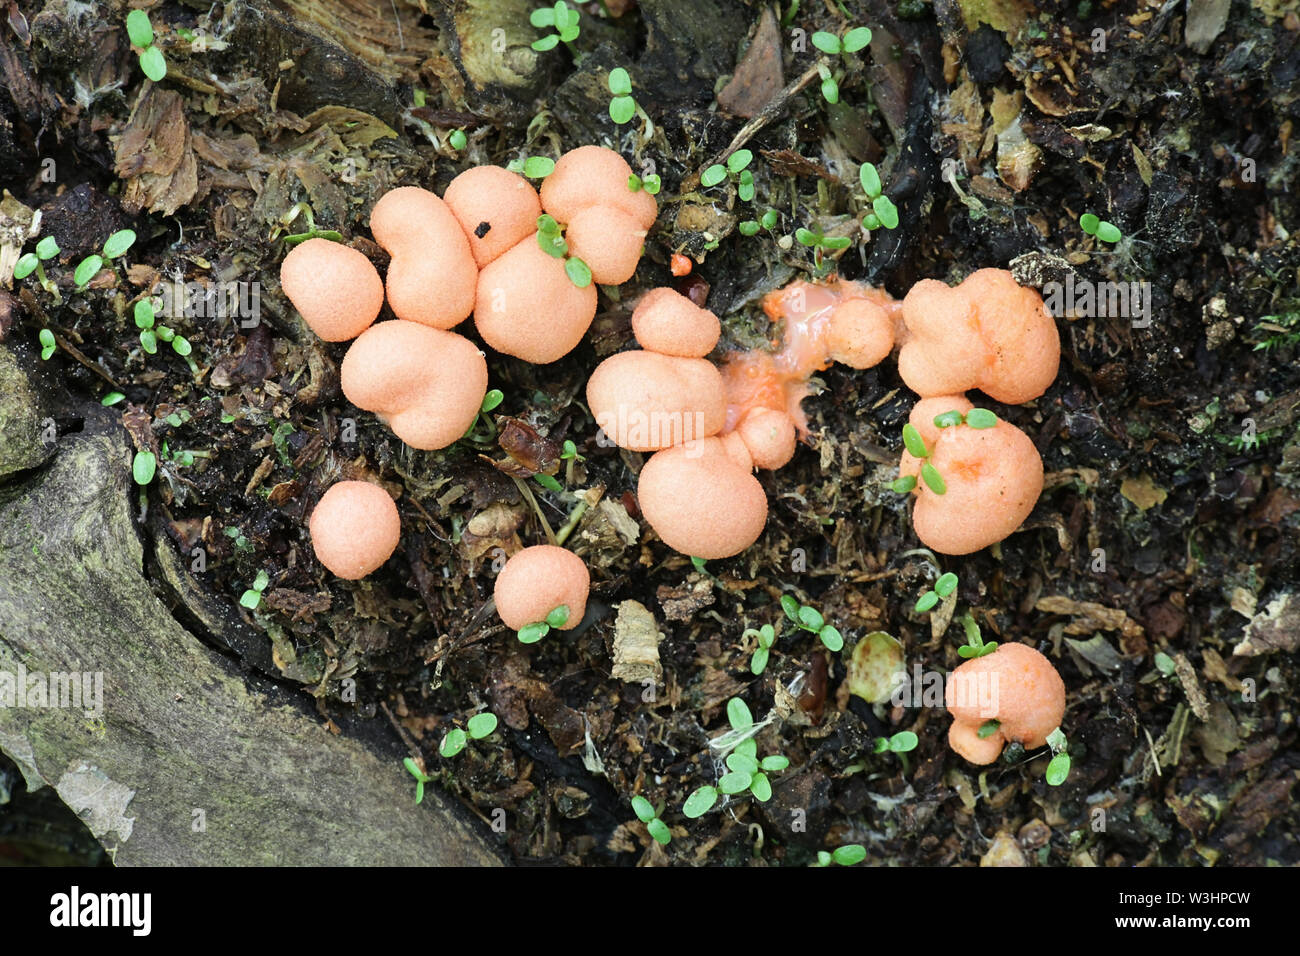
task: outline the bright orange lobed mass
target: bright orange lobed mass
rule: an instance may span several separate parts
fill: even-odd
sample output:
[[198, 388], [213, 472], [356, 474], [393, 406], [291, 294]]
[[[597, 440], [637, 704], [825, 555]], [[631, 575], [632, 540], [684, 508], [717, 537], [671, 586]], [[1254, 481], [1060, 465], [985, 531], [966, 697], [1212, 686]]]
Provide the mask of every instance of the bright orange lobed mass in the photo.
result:
[[[948, 736], [953, 750], [971, 762], [978, 764], [993, 763], [1006, 741], [1016, 741], [1031, 749], [1044, 746], [1050, 733], [1060, 726], [1065, 710], [1065, 687], [1060, 675], [1049, 659], [1032, 647], [1017, 643], [1002, 643], [993, 653], [966, 661], [952, 672], [945, 690], [945, 703], [954, 720]], [[987, 737], [978, 738], [978, 729], [989, 719], [999, 720], [999, 728]]]

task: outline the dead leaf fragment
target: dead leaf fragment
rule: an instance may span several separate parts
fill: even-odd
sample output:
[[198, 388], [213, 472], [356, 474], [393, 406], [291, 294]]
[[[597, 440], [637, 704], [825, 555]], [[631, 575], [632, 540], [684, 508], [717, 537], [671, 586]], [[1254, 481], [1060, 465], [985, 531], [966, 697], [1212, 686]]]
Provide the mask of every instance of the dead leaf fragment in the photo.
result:
[[198, 186], [197, 166], [189, 124], [184, 117], [182, 97], [175, 92], [151, 85], [136, 103], [121, 135], [113, 139], [115, 151], [115, 174], [126, 182], [122, 197], [122, 206], [134, 214], [143, 209], [169, 217], [195, 197]]
[[732, 78], [717, 96], [717, 102], [723, 111], [739, 117], [752, 118], [777, 96], [784, 84], [782, 65], [782, 37], [775, 14], [770, 7], [764, 7], [751, 43], [738, 63]]
[[1063, 595], [1041, 597], [1035, 605], [1035, 609], [1043, 613], [1067, 615], [1075, 618], [1064, 627], [1067, 634], [1090, 634], [1098, 630], [1117, 630], [1129, 638], [1140, 636], [1145, 632], [1142, 626], [1133, 620], [1122, 610], [1108, 607], [1096, 602], [1078, 602]]
[[1131, 502], [1143, 512], [1153, 507], [1161, 504], [1167, 499], [1167, 492], [1155, 483], [1149, 475], [1144, 474], [1139, 477], [1130, 477], [1123, 480], [1120, 489], [1121, 495]]
[[1300, 646], [1300, 610], [1291, 593], [1286, 593], [1270, 602], [1262, 613], [1256, 615], [1245, 627], [1243, 640], [1234, 648], [1233, 656], [1256, 656], [1272, 653], [1276, 651], [1293, 652]]

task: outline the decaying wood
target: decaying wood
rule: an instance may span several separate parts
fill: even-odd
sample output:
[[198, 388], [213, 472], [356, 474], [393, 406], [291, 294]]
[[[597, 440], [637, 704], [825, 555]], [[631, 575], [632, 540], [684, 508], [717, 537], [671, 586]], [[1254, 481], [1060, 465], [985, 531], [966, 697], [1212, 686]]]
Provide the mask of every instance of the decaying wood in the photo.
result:
[[23, 706], [0, 706], [0, 747], [22, 770], [29, 789], [52, 785], [120, 865], [335, 864], [498, 864], [499, 860], [486, 838], [458, 817], [432, 788], [418, 807], [398, 759], [380, 759], [355, 738], [331, 734], [291, 695], [272, 684], [249, 688], [230, 663], [180, 626], [154, 594], [143, 573], [144, 554], [131, 511], [130, 448], [114, 416], [106, 411], [88, 420], [83, 432], [64, 436], [48, 465], [0, 488], [0, 675], [27, 675], [48, 687], [51, 674], [100, 675], [102, 712], [88, 680], [81, 706], [41, 706], [33, 694]]

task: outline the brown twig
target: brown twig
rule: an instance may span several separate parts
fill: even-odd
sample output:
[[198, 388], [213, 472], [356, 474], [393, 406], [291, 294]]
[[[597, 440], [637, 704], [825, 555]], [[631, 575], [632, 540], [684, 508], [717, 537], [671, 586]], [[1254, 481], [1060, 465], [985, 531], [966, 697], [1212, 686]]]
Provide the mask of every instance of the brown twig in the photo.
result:
[[824, 62], [820, 60], [782, 90], [738, 131], [726, 149], [715, 157], [697, 173], [697, 178], [710, 166], [723, 163], [760, 130], [784, 111], [790, 99], [800, 92], [819, 75]]

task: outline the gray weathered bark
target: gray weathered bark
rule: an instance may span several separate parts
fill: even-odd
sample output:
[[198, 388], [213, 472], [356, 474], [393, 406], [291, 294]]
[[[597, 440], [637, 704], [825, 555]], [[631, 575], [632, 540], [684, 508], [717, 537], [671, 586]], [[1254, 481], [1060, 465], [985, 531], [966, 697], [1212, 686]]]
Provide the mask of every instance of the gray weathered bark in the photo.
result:
[[[414, 805], [413, 783], [396, 760], [382, 761], [356, 740], [331, 734], [286, 695], [281, 701], [246, 685], [231, 663], [179, 625], [154, 594], [144, 574], [143, 546], [133, 525], [129, 443], [115, 420], [95, 406], [83, 432], [62, 437], [52, 460], [35, 470], [17, 471], [0, 488], [0, 703], [6, 703], [4, 680], [22, 669], [48, 686], [51, 673], [102, 674], [102, 714], [89, 707], [0, 706], [0, 748], [20, 766], [30, 789], [49, 784], [82, 819], [119, 864], [170, 865], [285, 864], [491, 865], [502, 862], [484, 834], [458, 817], [443, 796], [430, 788], [421, 807]], [[28, 445], [40, 435], [30, 428], [2, 450], [21, 469], [45, 456]], [[0, 406], [20, 395], [17, 389], [0, 396]]]

